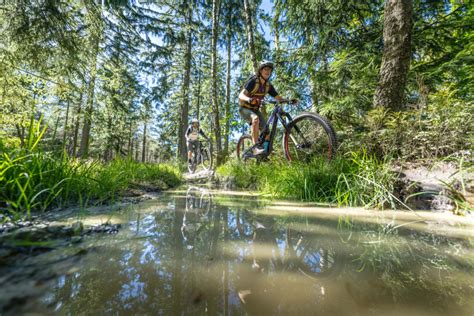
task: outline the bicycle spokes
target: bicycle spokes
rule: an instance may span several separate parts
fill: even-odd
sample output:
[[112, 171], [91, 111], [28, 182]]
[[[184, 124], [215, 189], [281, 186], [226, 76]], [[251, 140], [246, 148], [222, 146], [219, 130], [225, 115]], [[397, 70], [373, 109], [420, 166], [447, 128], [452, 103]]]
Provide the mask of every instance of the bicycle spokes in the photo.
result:
[[285, 135], [284, 142], [285, 151], [288, 159], [294, 161], [310, 162], [318, 157], [326, 159], [331, 159], [335, 150], [336, 142], [335, 134], [327, 121], [315, 114], [311, 114], [307, 113], [296, 118], [291, 123], [288, 130]]

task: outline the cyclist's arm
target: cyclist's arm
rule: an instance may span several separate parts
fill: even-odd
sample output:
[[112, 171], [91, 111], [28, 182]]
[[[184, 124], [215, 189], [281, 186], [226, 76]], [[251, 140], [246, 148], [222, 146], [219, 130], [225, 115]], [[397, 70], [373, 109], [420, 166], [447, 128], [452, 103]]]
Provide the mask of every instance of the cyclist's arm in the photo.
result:
[[200, 135], [202, 135], [207, 141], [208, 139], [208, 138], [201, 128], [199, 130]]
[[281, 102], [289, 102], [290, 104], [294, 104], [298, 103], [298, 100], [296, 99], [288, 99], [284, 98], [279, 95], [275, 97], [276, 101]]
[[185, 138], [187, 140], [189, 140], [189, 135], [191, 132], [191, 127], [192, 126], [188, 127], [187, 131], [186, 129]]
[[250, 79], [252, 80], [247, 81], [239, 95], [239, 100], [245, 102], [249, 103], [250, 102], [252, 98], [248, 96], [250, 91], [252, 91], [254, 88], [256, 84], [256, 79], [254, 78]]
[[245, 88], [243, 89], [242, 90], [239, 95], [239, 100], [243, 101], [244, 102], [250, 102], [251, 98], [247, 95], [249, 94], [247, 90]]
[[269, 95], [276, 99], [277, 99], [278, 96], [279, 98], [279, 94], [272, 84], [270, 82], [270, 88], [268, 92]]

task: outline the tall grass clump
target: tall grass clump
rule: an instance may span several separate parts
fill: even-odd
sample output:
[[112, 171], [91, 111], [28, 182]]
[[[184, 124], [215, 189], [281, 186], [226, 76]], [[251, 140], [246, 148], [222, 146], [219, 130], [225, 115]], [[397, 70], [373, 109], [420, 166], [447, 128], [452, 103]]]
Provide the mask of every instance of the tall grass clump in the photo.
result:
[[71, 205], [80, 205], [84, 206], [101, 203], [112, 200], [123, 194], [128, 187], [141, 182], [147, 182], [159, 189], [177, 186], [181, 181], [181, 176], [179, 170], [173, 166], [138, 163], [128, 159], [122, 160], [116, 160], [109, 163], [104, 163], [97, 161], [86, 161], [70, 158], [65, 154], [59, 154], [52, 152], [46, 152], [41, 149], [40, 142], [47, 127], [41, 127], [41, 120], [37, 122], [31, 120], [27, 140], [22, 148], [8, 148], [0, 141], [0, 213], [10, 212], [16, 219], [24, 215], [30, 216], [32, 211], [43, 211], [56, 207], [63, 207]]
[[347, 206], [384, 207], [388, 205], [392, 207], [396, 207], [396, 201], [393, 192], [396, 174], [390, 171], [388, 162], [379, 160], [363, 151], [351, 153], [349, 156], [339, 157], [328, 163], [325, 159], [315, 160], [310, 164], [290, 163], [281, 160], [258, 164], [254, 162], [244, 163], [236, 161], [231, 161], [217, 169], [217, 173], [222, 177], [228, 177], [238, 188], [255, 190], [276, 198], [290, 198], [305, 201], [312, 201], [322, 203], [330, 203]]
[[337, 183], [335, 187], [335, 195], [339, 205], [377, 207], [382, 208], [387, 207], [396, 208], [398, 202], [394, 194], [394, 188], [397, 177], [397, 174], [391, 170], [389, 161], [380, 160], [373, 155], [368, 155], [365, 149], [357, 152], [351, 152], [348, 164], [349, 168], [346, 172], [339, 174]]

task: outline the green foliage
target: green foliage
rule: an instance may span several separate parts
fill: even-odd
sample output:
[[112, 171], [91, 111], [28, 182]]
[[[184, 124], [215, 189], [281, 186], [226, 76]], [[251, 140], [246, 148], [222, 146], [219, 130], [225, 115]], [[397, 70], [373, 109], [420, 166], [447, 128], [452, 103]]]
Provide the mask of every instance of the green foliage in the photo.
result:
[[397, 176], [390, 171], [388, 163], [379, 160], [363, 151], [361, 152], [352, 152], [349, 159], [343, 157], [339, 157], [329, 163], [323, 160], [314, 161], [310, 164], [299, 164], [283, 162], [276, 162], [257, 164], [252, 162], [246, 163], [231, 161], [216, 170], [219, 175], [234, 182], [237, 187], [245, 189], [252, 189], [276, 198], [288, 198], [325, 203], [337, 203], [338, 205], [375, 207], [396, 206], [397, 202], [393, 194], [393, 185]]
[[[148, 161], [169, 161], [176, 157], [177, 144], [182, 138], [181, 113], [188, 113], [188, 117], [199, 116], [203, 127], [209, 134], [216, 134], [210, 91], [212, 86], [210, 58], [212, 6], [200, 1], [179, 2], [156, 0], [155, 6], [118, 2], [47, 2], [7, 1], [0, 11], [0, 60], [0, 137], [6, 146], [19, 148], [25, 146], [29, 118], [42, 116], [51, 128], [45, 131], [44, 139], [48, 144], [47, 150], [65, 151], [71, 156], [77, 156], [82, 143], [90, 143], [90, 156], [108, 161], [116, 157], [144, 158]], [[297, 97], [302, 101], [298, 110], [318, 111], [333, 122], [342, 144], [339, 152], [348, 153], [362, 147], [377, 157], [392, 156], [410, 160], [443, 157], [471, 147], [472, 135], [473, 34], [469, 26], [473, 24], [472, 1], [414, 1], [412, 55], [406, 90], [407, 98], [403, 112], [391, 113], [373, 107], [373, 94], [377, 85], [382, 54], [383, 1], [330, 0], [278, 1], [273, 2], [273, 9], [265, 13], [260, 0], [251, 4], [257, 58], [272, 58], [278, 63], [272, 82], [283, 97]], [[222, 3], [218, 38], [220, 49], [230, 49], [230, 113], [225, 113], [227, 60], [220, 53], [217, 62], [217, 78], [220, 127], [230, 121], [230, 136], [248, 128], [238, 115], [237, 96], [242, 83], [251, 72], [245, 23], [240, 2], [233, 0]], [[272, 46], [261, 26], [265, 23], [270, 26], [274, 42]], [[191, 87], [184, 89], [184, 73], [190, 73]], [[191, 62], [187, 61], [189, 43]]]
[[38, 146], [46, 128], [40, 128], [40, 121], [36, 122], [32, 121], [28, 136], [27, 146], [20, 149], [10, 149], [1, 144], [0, 169], [0, 198], [2, 210], [11, 212], [18, 216], [25, 213], [29, 216], [32, 211], [44, 211], [53, 207], [64, 207], [68, 205], [75, 205], [79, 202], [83, 206], [100, 203], [112, 200], [123, 194], [131, 186], [144, 182], [152, 186], [156, 189], [160, 189], [177, 186], [181, 181], [180, 173], [177, 168], [169, 165], [151, 164], [142, 164], [129, 159], [123, 160], [118, 159], [108, 163], [78, 160], [69, 158], [65, 155], [59, 158], [53, 153], [44, 151]]
[[368, 155], [366, 151], [351, 152], [350, 168], [347, 172], [339, 174], [336, 189], [336, 194], [339, 205], [360, 206], [384, 208], [388, 206], [394, 208], [397, 206], [398, 202], [394, 195], [394, 184], [397, 176], [390, 168], [389, 161], [381, 161], [372, 155]]
[[431, 159], [439, 157], [445, 157], [463, 150], [467, 150], [472, 142], [474, 119], [472, 108], [462, 101], [451, 96], [448, 91], [441, 91], [430, 98], [430, 102], [426, 108], [409, 110], [400, 112], [390, 112], [382, 108], [370, 111], [364, 119], [364, 125], [366, 129], [355, 135], [360, 140], [351, 144], [356, 147], [360, 144], [366, 144], [368, 150], [380, 157], [384, 156], [401, 157], [408, 159]]

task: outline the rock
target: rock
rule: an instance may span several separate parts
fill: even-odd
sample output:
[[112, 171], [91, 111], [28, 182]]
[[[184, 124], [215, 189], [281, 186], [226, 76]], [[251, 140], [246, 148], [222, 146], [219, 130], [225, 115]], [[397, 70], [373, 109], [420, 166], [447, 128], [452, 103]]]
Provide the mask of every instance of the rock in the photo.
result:
[[82, 222], [78, 221], [72, 224], [72, 228], [74, 235], [78, 235], [82, 233], [84, 229], [83, 224]]

